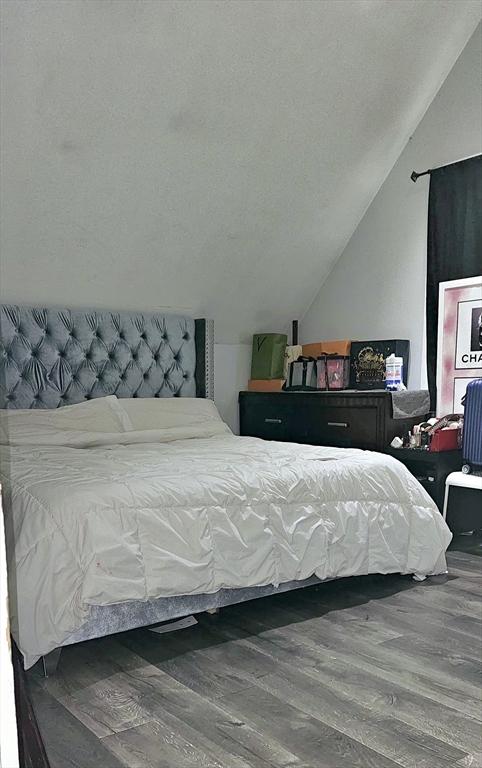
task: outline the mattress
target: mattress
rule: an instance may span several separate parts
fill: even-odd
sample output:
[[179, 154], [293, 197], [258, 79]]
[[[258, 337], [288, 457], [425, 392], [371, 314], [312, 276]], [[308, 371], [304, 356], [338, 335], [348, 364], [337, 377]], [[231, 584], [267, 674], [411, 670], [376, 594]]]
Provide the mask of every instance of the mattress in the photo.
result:
[[0, 448], [2, 480], [6, 493], [7, 532], [13, 579], [12, 632], [28, 666], [78, 632], [88, 619], [92, 607], [179, 596], [210, 594], [223, 590], [274, 585], [316, 577], [324, 579], [363, 574], [400, 572], [428, 575], [446, 570], [444, 554], [452, 536], [431, 498], [402, 464], [392, 457], [367, 451], [271, 442], [232, 435], [214, 412], [178, 425], [171, 421], [153, 424], [149, 418], [134, 423], [125, 403], [121, 413], [111, 401], [109, 407], [118, 417], [118, 426], [97, 415], [98, 431], [84, 419], [82, 431], [71, 422], [57, 435], [57, 424], [35, 429], [27, 435], [21, 421], [10, 424], [10, 436]]

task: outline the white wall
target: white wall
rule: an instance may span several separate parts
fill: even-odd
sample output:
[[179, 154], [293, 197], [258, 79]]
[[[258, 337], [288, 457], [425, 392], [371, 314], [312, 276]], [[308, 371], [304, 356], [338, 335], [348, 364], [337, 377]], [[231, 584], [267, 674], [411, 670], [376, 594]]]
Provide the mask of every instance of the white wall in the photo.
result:
[[304, 309], [357, 223], [439, 85], [480, 19], [480, 3], [473, 0], [398, 0], [301, 2], [142, 0], [13, 0], [0, 3], [2, 22], [1, 108], [2, 171], [0, 300], [76, 306], [136, 308], [185, 307], [198, 317], [214, 317], [220, 343], [247, 343], [254, 331], [276, 330]]
[[[375, 11], [368, 3], [129, 2], [27, 0], [2, 4], [2, 181], [0, 242], [0, 301], [170, 311], [215, 318], [217, 401], [234, 430], [237, 424], [237, 392], [249, 379], [249, 341], [252, 331], [283, 330], [307, 305], [397, 153], [480, 16], [479, 2], [382, 2]], [[430, 108], [430, 127], [420, 129], [397, 165], [300, 329], [305, 340], [331, 336], [410, 335], [420, 368], [423, 250], [427, 181], [414, 185], [407, 179], [412, 166], [419, 168], [478, 150], [475, 46], [464, 57], [466, 74], [451, 75], [443, 89], [444, 104]], [[394, 299], [399, 279], [411, 283], [410, 316], [395, 320]], [[372, 282], [380, 274], [385, 282], [385, 297], [374, 307]]]
[[215, 403], [223, 418], [235, 433], [239, 433], [238, 398], [239, 391], [247, 388], [247, 382], [250, 377], [251, 357], [251, 344], [216, 344], [214, 356], [215, 374]]
[[382, 186], [300, 325], [301, 338], [303, 342], [334, 338], [373, 339], [380, 338], [408, 338], [411, 342], [411, 360], [409, 386], [414, 389], [425, 383], [424, 336], [427, 212], [429, 177], [420, 178], [415, 185], [410, 179], [411, 170], [421, 171], [482, 152], [482, 25], [476, 31], [445, 81], [391, 172]]

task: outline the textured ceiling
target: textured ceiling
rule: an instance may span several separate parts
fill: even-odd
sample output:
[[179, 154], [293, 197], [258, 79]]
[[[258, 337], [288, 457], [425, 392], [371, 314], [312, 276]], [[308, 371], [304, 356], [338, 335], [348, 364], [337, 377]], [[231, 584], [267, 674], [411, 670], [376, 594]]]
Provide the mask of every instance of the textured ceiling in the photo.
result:
[[304, 312], [480, 19], [480, 2], [425, 0], [288, 1], [174, 2], [106, 0], [58, 2], [26, 0], [2, 4], [3, 26], [2, 133], [3, 163], [1, 289], [2, 299], [119, 308], [181, 308], [215, 317], [218, 341], [244, 341], [253, 330], [280, 328]]

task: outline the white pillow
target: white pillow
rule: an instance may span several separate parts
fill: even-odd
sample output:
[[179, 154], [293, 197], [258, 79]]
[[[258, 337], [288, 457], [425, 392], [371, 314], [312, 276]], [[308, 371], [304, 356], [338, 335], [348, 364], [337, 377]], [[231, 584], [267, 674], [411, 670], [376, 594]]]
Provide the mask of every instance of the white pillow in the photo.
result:
[[126, 430], [131, 431], [169, 429], [175, 427], [190, 427], [196, 425], [211, 423], [224, 424], [215, 405], [211, 400], [202, 398], [173, 398], [121, 398], [117, 400], [118, 407], [123, 411], [126, 417], [125, 426]]
[[119, 433], [125, 431], [126, 425], [124, 412], [118, 406], [118, 399], [114, 396], [107, 396], [76, 404], [53, 409], [42, 409], [20, 410], [10, 409], [0, 411], [0, 444], [35, 444], [39, 442], [39, 438], [51, 437], [60, 432]]
[[132, 444], [146, 442], [155, 443], [225, 434], [230, 433], [230, 429], [222, 420], [214, 404], [210, 400], [191, 398], [179, 398], [159, 399], [155, 398], [117, 399], [114, 395], [78, 404], [50, 410], [14, 410], [0, 411], [0, 445], [23, 446], [60, 446], [82, 448], [120, 444]]

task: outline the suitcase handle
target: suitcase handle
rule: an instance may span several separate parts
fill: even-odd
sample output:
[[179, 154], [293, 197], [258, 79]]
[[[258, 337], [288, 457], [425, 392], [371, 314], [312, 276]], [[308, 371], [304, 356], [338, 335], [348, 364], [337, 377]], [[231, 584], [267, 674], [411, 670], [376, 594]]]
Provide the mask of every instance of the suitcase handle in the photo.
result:
[[264, 419], [265, 423], [281, 424], [282, 423], [282, 419], [276, 418], [266, 418]]
[[327, 426], [335, 427], [348, 428], [349, 424], [345, 422], [327, 422]]

